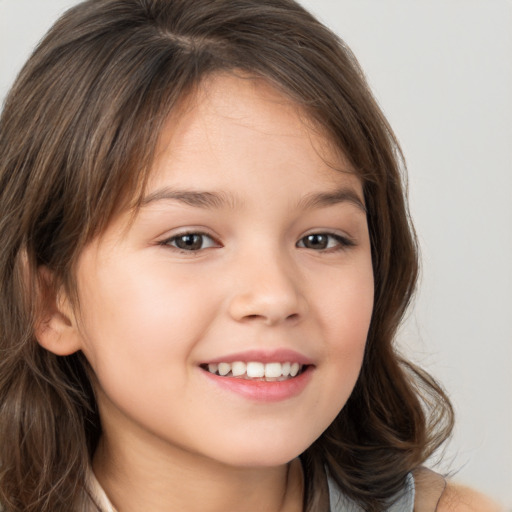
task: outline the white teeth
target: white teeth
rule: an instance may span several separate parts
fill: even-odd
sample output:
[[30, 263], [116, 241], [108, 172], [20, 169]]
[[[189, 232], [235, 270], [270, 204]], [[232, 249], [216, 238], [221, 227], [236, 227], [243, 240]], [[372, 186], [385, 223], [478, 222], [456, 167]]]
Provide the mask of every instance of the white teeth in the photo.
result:
[[251, 378], [259, 378], [264, 377], [265, 373], [265, 367], [263, 363], [257, 362], [248, 362], [247, 365], [246, 372], [248, 377]]
[[282, 365], [279, 363], [266, 363], [265, 366], [264, 373], [265, 371], [265, 377], [270, 378], [277, 378], [282, 376]]
[[302, 367], [299, 363], [283, 362], [285, 363], [273, 362], [269, 363], [236, 361], [232, 363], [223, 362], [217, 363], [211, 363], [206, 366], [210, 373], [222, 376], [226, 376], [250, 379], [283, 380], [297, 376]]
[[228, 374], [231, 370], [231, 365], [228, 363], [224, 363], [222, 362], [218, 364], [218, 371], [219, 375], [224, 376]]
[[235, 377], [244, 375], [246, 372], [247, 365], [243, 362], [234, 362], [232, 365], [232, 375]]

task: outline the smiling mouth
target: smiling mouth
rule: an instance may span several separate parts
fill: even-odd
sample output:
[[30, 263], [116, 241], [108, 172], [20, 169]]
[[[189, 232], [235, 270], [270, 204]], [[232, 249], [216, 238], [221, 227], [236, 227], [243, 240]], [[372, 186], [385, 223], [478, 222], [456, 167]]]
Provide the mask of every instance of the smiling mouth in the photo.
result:
[[217, 376], [247, 380], [251, 380], [271, 382], [279, 382], [292, 379], [300, 375], [306, 370], [309, 365], [303, 365], [296, 362], [273, 362], [265, 363], [254, 361], [245, 362], [237, 361], [232, 363], [222, 362], [216, 363], [202, 364], [201, 368], [206, 371]]

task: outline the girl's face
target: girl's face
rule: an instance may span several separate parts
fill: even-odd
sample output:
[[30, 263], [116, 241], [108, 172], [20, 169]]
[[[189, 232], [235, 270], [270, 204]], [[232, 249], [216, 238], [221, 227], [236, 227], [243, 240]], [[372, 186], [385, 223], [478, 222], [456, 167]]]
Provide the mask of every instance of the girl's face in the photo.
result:
[[261, 80], [223, 75], [208, 79], [194, 98], [166, 122], [143, 205], [132, 223], [131, 211], [117, 216], [104, 234], [86, 248], [77, 263], [80, 312], [77, 330], [81, 346], [97, 377], [96, 389], [106, 440], [122, 440], [148, 453], [197, 457], [236, 466], [269, 466], [287, 463], [307, 448], [334, 419], [349, 397], [360, 371], [373, 304], [373, 278], [370, 245], [361, 184], [349, 167], [289, 99]]

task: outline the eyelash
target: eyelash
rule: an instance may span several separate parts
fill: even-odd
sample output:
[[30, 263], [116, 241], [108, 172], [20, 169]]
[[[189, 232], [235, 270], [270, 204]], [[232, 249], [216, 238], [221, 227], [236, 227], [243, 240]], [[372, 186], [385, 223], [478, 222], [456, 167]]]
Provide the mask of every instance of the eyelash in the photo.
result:
[[[355, 242], [348, 237], [333, 233], [325, 232], [315, 232], [304, 236], [296, 243], [297, 247], [308, 249], [309, 248], [304, 246], [299, 246], [299, 243], [304, 243], [304, 240], [313, 237], [327, 237], [327, 247], [318, 250], [318, 252], [336, 252], [348, 249], [355, 246]], [[329, 239], [334, 240], [336, 245], [329, 247], [330, 242]]]
[[[221, 245], [214, 238], [206, 233], [198, 231], [192, 231], [188, 232], [184, 232], [166, 239], [160, 242], [159, 245], [171, 247], [183, 253], [190, 254], [208, 248], [217, 246]], [[176, 241], [180, 239], [184, 239], [186, 237], [201, 237], [201, 246], [197, 249], [185, 249], [172, 244]], [[203, 247], [204, 239], [206, 238], [212, 241], [212, 244], [208, 247]]]
[[[296, 247], [327, 253], [345, 250], [356, 245], [355, 242], [347, 237], [332, 233], [324, 232], [316, 232], [305, 235], [296, 243]], [[159, 245], [173, 248], [185, 254], [192, 254], [208, 248], [217, 247], [222, 245], [212, 237], [206, 233], [198, 231], [191, 231], [178, 234], [159, 242]], [[200, 247], [187, 249], [173, 245], [176, 241], [186, 237], [200, 237]], [[318, 250], [306, 247], [304, 240], [313, 237], [327, 237], [327, 246]], [[207, 247], [203, 247], [205, 239], [209, 239], [212, 243]], [[329, 247], [333, 239], [335, 242], [334, 246]]]

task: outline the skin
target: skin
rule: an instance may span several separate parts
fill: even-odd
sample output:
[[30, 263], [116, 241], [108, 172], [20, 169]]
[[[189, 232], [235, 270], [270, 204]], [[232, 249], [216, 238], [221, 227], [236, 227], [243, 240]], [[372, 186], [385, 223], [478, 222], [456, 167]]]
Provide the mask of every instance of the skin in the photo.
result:
[[[131, 211], [122, 212], [81, 254], [76, 271], [81, 310], [74, 310], [64, 293], [58, 297], [56, 311], [39, 341], [58, 354], [83, 350], [95, 373], [95, 386], [104, 433], [93, 461], [94, 472], [119, 512], [147, 509], [154, 511], [300, 511], [302, 507], [302, 475], [297, 458], [326, 428], [342, 408], [353, 389], [361, 367], [372, 310], [374, 286], [369, 237], [361, 183], [340, 154], [295, 104], [262, 80], [222, 75], [210, 79], [169, 118], [161, 136], [144, 204], [134, 219]], [[297, 351], [310, 362], [309, 380], [299, 393], [279, 401], [253, 400], [217, 385], [200, 366], [206, 362], [249, 350], [269, 352], [278, 349]], [[192, 204], [194, 200], [172, 197], [177, 189], [218, 195], [214, 204]], [[189, 251], [178, 248], [179, 235], [204, 232], [200, 249]], [[321, 243], [310, 244], [313, 233]]]
[[502, 506], [487, 496], [469, 487], [450, 482], [447, 487], [441, 498], [436, 512], [506, 512]]
[[432, 471], [425, 468], [419, 468], [414, 472], [415, 482], [415, 493], [414, 512], [421, 512], [443, 512], [505, 512], [501, 506], [486, 496], [473, 489], [451, 482], [444, 482], [440, 476]]
[[[46, 315], [36, 329], [40, 345], [61, 356], [81, 349], [90, 361], [104, 432], [92, 463], [95, 474], [118, 512], [180, 510], [210, 512], [239, 510], [301, 512], [304, 480], [297, 456], [326, 428], [346, 402], [360, 370], [373, 301], [373, 280], [369, 242], [361, 185], [345, 161], [294, 104], [262, 80], [219, 76], [210, 79], [171, 117], [163, 130], [146, 196], [148, 200], [139, 212], [123, 211], [79, 257], [77, 275], [81, 309], [76, 310], [61, 290], [53, 300], [45, 296]], [[276, 402], [254, 401], [212, 385], [199, 365], [209, 360], [245, 350], [272, 350], [276, 348], [292, 349], [308, 357], [314, 367], [308, 385], [298, 395]], [[439, 502], [437, 512], [501, 512], [503, 508], [475, 490], [449, 482]], [[225, 202], [200, 206], [167, 197], [175, 189], [215, 192], [230, 198]], [[176, 248], [177, 237], [185, 231], [206, 233], [200, 250], [184, 251]], [[327, 249], [305, 247], [304, 237], [312, 233], [332, 233], [352, 241], [348, 245], [329, 235]], [[341, 191], [329, 204], [300, 204], [308, 195]], [[415, 508], [420, 512], [428, 487], [418, 481]]]

